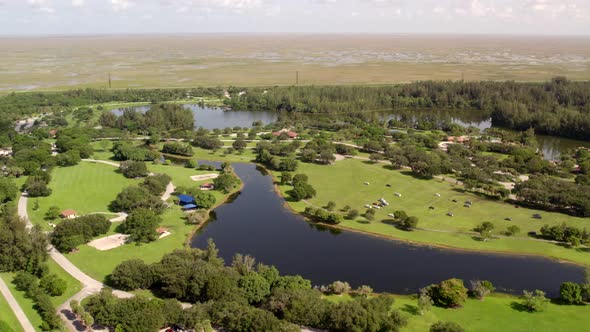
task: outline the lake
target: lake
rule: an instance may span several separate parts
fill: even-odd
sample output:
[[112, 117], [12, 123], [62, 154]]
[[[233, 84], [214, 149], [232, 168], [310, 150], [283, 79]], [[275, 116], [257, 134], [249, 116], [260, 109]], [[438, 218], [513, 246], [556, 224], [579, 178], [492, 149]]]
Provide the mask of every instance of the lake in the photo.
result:
[[[222, 129], [228, 127], [252, 127], [252, 123], [256, 121], [261, 121], [265, 125], [276, 121], [279, 115], [275, 112], [263, 111], [233, 111], [220, 108], [203, 106], [195, 104], [184, 104], [182, 106], [191, 110], [194, 116], [195, 122], [195, 128], [202, 127], [206, 129]], [[143, 113], [147, 112], [151, 107], [151, 105], [145, 105], [136, 107], [112, 109], [112, 112], [119, 117], [123, 113], [125, 109], [131, 109]]]
[[468, 286], [468, 280], [483, 279], [492, 281], [498, 290], [514, 294], [521, 294], [524, 289], [530, 290], [539, 289], [546, 291], [550, 296], [557, 296], [560, 284], [565, 281], [583, 282], [583, 269], [577, 266], [539, 257], [527, 257], [512, 255], [489, 254], [441, 249], [407, 244], [403, 242], [384, 239], [347, 231], [329, 230], [319, 228], [286, 209], [284, 199], [275, 193], [271, 176], [263, 174], [254, 164], [237, 163], [232, 165], [244, 184], [242, 192], [230, 203], [222, 205], [214, 211], [215, 217], [192, 240], [192, 247], [205, 248], [208, 238], [213, 239], [226, 263], [230, 263], [234, 253], [251, 254], [257, 261], [276, 266], [284, 274], [298, 274], [311, 280], [314, 285], [328, 284], [335, 280], [347, 281], [354, 287], [364, 284], [371, 285], [376, 291], [403, 294], [415, 293], [419, 288], [453, 277], [462, 278]]

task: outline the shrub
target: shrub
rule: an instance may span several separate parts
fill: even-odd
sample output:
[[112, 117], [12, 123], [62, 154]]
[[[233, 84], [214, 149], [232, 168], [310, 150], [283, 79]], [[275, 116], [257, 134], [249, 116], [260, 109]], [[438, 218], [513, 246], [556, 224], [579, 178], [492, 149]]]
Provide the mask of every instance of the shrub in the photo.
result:
[[549, 300], [545, 297], [545, 293], [540, 290], [535, 290], [534, 292], [530, 292], [525, 290], [523, 293], [521, 305], [529, 312], [541, 312], [545, 310], [548, 304]]
[[351, 290], [351, 286], [346, 282], [338, 281], [334, 281], [333, 283], [329, 285], [329, 292], [333, 294], [342, 294], [349, 293]]
[[471, 292], [475, 298], [480, 299], [482, 299], [490, 293], [494, 291], [495, 289], [493, 285], [490, 281], [484, 280], [483, 281], [479, 280], [474, 280], [476, 281], [471, 281]]
[[188, 156], [192, 156], [193, 152], [192, 147], [188, 144], [187, 144], [180, 142], [168, 142], [164, 144], [162, 151], [164, 153], [178, 155]]
[[465, 330], [458, 324], [454, 322], [445, 322], [439, 321], [431, 326], [429, 331], [432, 332], [464, 332]]

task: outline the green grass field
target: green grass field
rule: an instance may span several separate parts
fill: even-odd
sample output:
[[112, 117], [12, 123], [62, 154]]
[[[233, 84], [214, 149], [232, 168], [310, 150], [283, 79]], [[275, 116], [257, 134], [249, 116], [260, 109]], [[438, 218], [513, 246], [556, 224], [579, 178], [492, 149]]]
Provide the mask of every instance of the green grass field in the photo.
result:
[[[117, 168], [109, 165], [87, 162], [82, 162], [78, 165], [73, 167], [58, 167], [54, 169], [51, 175], [52, 179], [50, 183], [50, 187], [53, 191], [51, 195], [47, 197], [33, 198], [29, 199], [28, 210], [32, 223], [41, 225], [45, 229], [49, 229], [48, 223], [43, 217], [50, 206], [58, 206], [60, 210], [73, 209], [77, 211], [78, 215], [99, 212], [109, 212], [108, 205], [124, 187], [138, 182], [138, 180], [133, 180], [125, 178], [124, 176], [117, 172]], [[33, 210], [35, 200], [39, 202], [39, 210]]]
[[[506, 203], [489, 200], [471, 193], [464, 193], [461, 187], [441, 180], [427, 180], [417, 179], [403, 171], [394, 171], [381, 164], [373, 164], [358, 160], [348, 159], [329, 166], [301, 163], [296, 173], [305, 173], [316, 190], [318, 195], [308, 202], [317, 207], [324, 206], [330, 201], [336, 202], [338, 210], [347, 205], [364, 213], [366, 204], [370, 204], [384, 197], [391, 205], [377, 211], [375, 220], [369, 223], [363, 217], [343, 222], [341, 226], [352, 229], [400, 239], [423, 243], [482, 251], [493, 251], [543, 255], [590, 265], [590, 255], [582, 249], [569, 249], [553, 244], [533, 240], [525, 234], [530, 231], [538, 231], [545, 224], [558, 224], [564, 222], [582, 228], [590, 228], [590, 219], [577, 218], [563, 214], [547, 212], [515, 207]], [[517, 225], [522, 232], [514, 238], [500, 238], [485, 242], [474, 239], [473, 228], [484, 221], [490, 221], [496, 226], [495, 233], [499, 234], [511, 225]], [[397, 210], [403, 210], [419, 219], [419, 228], [429, 229], [410, 232], [400, 230], [382, 220], [392, 220], [387, 215]], [[303, 211], [306, 206], [304, 202], [291, 203], [291, 207], [297, 211]], [[472, 208], [466, 208], [463, 203], [468, 200], [473, 202]], [[538, 220], [531, 216], [536, 213], [540, 213], [544, 219]], [[281, 190], [283, 194], [290, 190], [290, 186], [281, 186]], [[449, 212], [454, 213], [453, 217], [445, 216]], [[396, 192], [403, 196], [395, 197]], [[504, 221], [509, 217], [513, 221]], [[367, 181], [371, 185], [363, 185]], [[440, 193], [440, 198], [434, 195]]]
[[[473, 299], [469, 299], [462, 308], [454, 309], [447, 309], [434, 307], [423, 315], [419, 315], [417, 310], [416, 299], [411, 296], [395, 296], [394, 308], [399, 309], [408, 320], [408, 324], [400, 330], [404, 332], [428, 332], [431, 325], [439, 321], [449, 321], [459, 323], [466, 331], [489, 332], [505, 331], [514, 332], [526, 332], [530, 331], [543, 332], [553, 332], [586, 331], [590, 323], [590, 317], [587, 313], [589, 306], [572, 306], [550, 303], [546, 311], [537, 313], [522, 312], [512, 307], [512, 303], [519, 303], [519, 298], [503, 294], [493, 294], [482, 301]], [[337, 296], [331, 295], [326, 298], [335, 303], [352, 300], [349, 295]]]
[[[24, 292], [18, 291], [15, 287], [12, 281], [16, 273], [0, 273], [0, 277], [4, 280], [11, 292], [34, 327], [38, 329], [42, 322], [42, 319], [34, 308], [34, 304], [32, 300], [28, 298], [26, 298]], [[49, 268], [49, 273], [58, 275], [58, 276], [66, 281], [68, 287], [63, 295], [56, 297], [51, 297], [51, 301], [56, 308], [62, 304], [72, 296], [81, 290], [81, 286], [79, 282], [62, 269], [53, 260], [48, 259], [47, 264]], [[3, 312], [2, 308], [0, 303], [0, 312]], [[14, 326], [21, 327], [18, 323]]]
[[[134, 182], [115, 172], [115, 167], [97, 163], [83, 162], [74, 167], [56, 169], [53, 174], [51, 185], [56, 188], [51, 196], [46, 198], [47, 202], [40, 201], [40, 212], [31, 210], [32, 203], [29, 204], [29, 211], [37, 213], [36, 220], [42, 220], [44, 210], [43, 206], [53, 204], [58, 201], [65, 205], [71, 206], [78, 211], [109, 211], [103, 209], [113, 200], [122, 188]], [[87, 245], [81, 246], [79, 252], [67, 254], [67, 257], [80, 269], [98, 280], [104, 280], [105, 276], [111, 273], [114, 267], [125, 260], [139, 258], [151, 263], [157, 261], [165, 254], [175, 249], [183, 248], [188, 237], [194, 229], [194, 225], [185, 225], [184, 214], [179, 207], [173, 205], [162, 216], [163, 220], [161, 227], [167, 228], [173, 234], [152, 243], [140, 245], [129, 244], [107, 251], [100, 251]], [[151, 172], [167, 174], [171, 176], [173, 184], [177, 186], [197, 186], [207, 181], [192, 181], [189, 176], [194, 175], [213, 173], [209, 171], [199, 171], [178, 166], [147, 164]], [[77, 187], [77, 183], [85, 183], [85, 178], [96, 179], [103, 179], [104, 183], [100, 185], [101, 190], [100, 194], [88, 191], [66, 194], [57, 190], [64, 190], [71, 187]], [[227, 196], [217, 191], [212, 191], [219, 203]], [[110, 234], [115, 233], [116, 225], [112, 225]], [[90, 199], [93, 197], [100, 197], [100, 202]], [[75, 180], [71, 179], [72, 174], [77, 174]], [[86, 198], [81, 198], [83, 194]]]
[[[5, 298], [0, 294], [0, 321], [2, 321], [8, 324], [15, 332], [19, 332], [23, 331], [22, 327], [13, 312]], [[1, 274], [0, 277], [1, 279]]]

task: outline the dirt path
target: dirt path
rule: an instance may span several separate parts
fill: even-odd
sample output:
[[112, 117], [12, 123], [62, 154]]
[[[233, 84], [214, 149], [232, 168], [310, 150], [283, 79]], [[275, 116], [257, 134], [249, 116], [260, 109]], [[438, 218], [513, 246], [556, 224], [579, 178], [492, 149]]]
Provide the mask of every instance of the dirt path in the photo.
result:
[[103, 160], [89, 159], [82, 159], [82, 161], [95, 163], [99, 163], [108, 165], [116, 167], [119, 167], [120, 165], [120, 164], [113, 162]]
[[2, 278], [0, 278], [0, 292], [4, 297], [11, 308], [22, 327], [25, 332], [35, 332], [35, 329], [14, 297], [7, 286]]

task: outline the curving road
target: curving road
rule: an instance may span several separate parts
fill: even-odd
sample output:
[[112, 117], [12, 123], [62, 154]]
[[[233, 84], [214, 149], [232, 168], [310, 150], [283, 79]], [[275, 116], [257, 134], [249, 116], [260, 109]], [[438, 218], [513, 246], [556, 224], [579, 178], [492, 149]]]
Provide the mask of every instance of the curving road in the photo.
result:
[[[58, 308], [58, 312], [66, 324], [69, 331], [82, 331], [83, 329], [80, 323], [76, 321], [70, 306], [70, 301], [75, 300], [80, 301], [89, 296], [98, 293], [104, 287], [103, 283], [90, 277], [79, 269], [73, 264], [62, 254], [51, 245], [48, 248], [49, 256], [63, 269], [82, 284], [82, 290], [69, 299]], [[24, 192], [20, 198], [18, 204], [18, 216], [25, 221], [28, 229], [32, 228], [33, 226], [29, 218], [27, 209], [28, 195]], [[134, 294], [118, 290], [113, 290], [113, 295], [122, 298], [129, 298], [134, 296]]]

